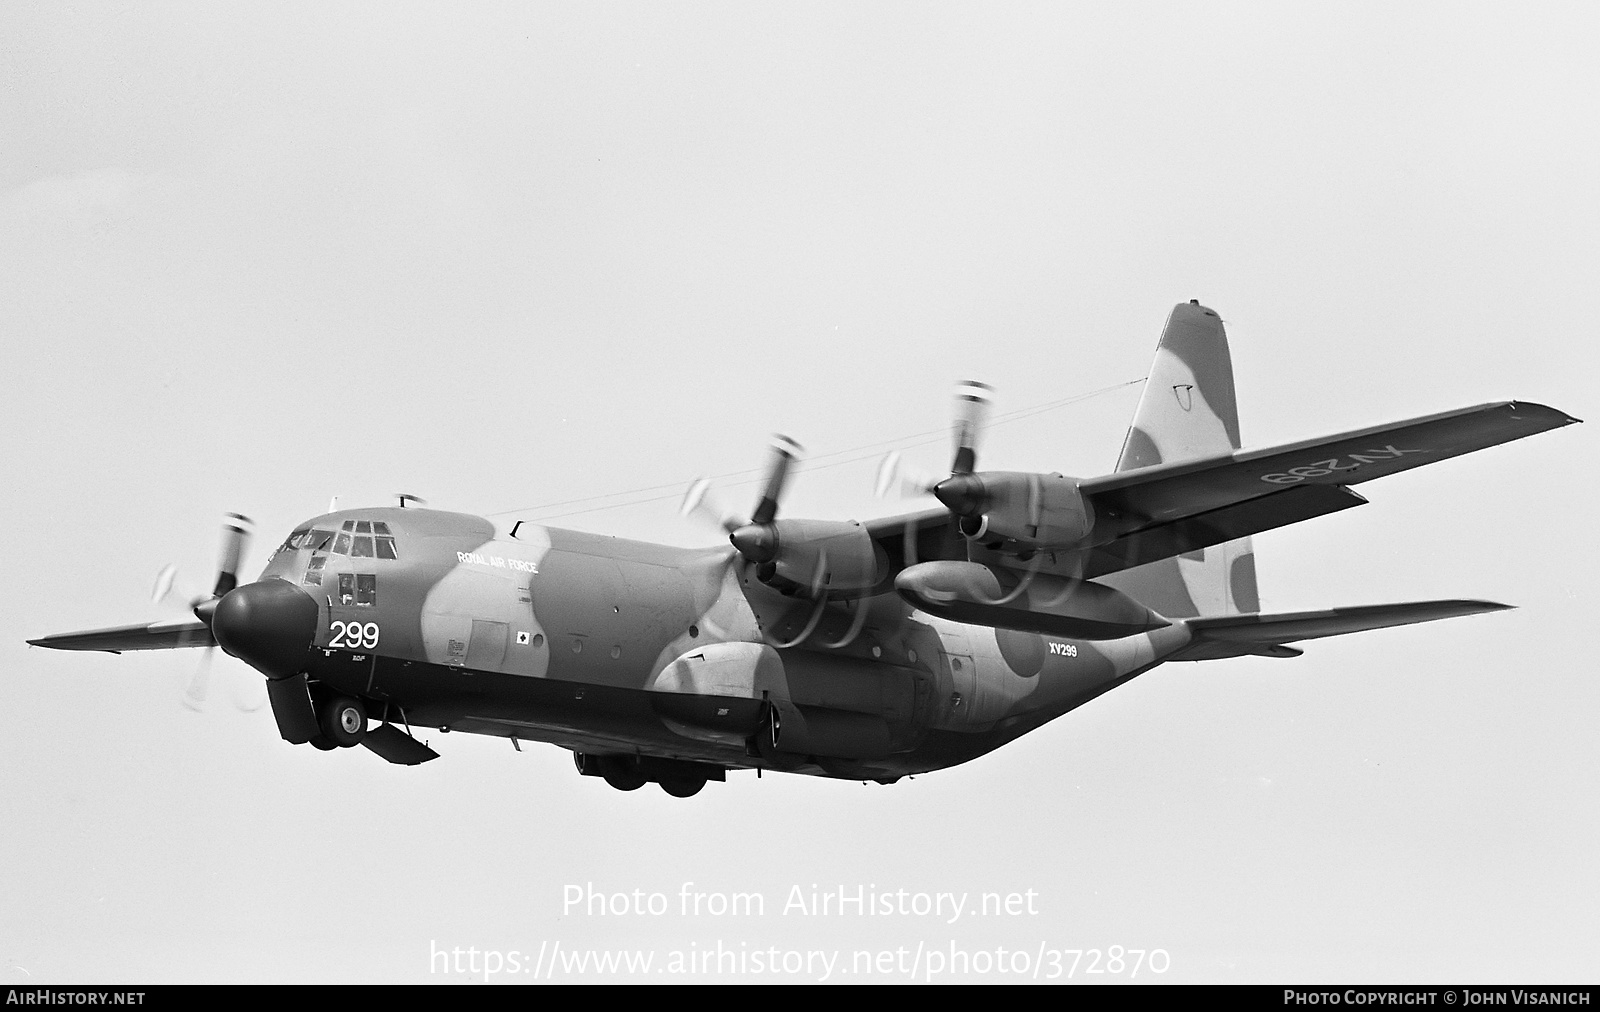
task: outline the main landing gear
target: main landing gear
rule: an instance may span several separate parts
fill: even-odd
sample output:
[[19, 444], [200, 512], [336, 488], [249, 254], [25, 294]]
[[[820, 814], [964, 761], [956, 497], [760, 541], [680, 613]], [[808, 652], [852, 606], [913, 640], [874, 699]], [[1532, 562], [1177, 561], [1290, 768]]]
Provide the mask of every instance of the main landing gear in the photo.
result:
[[657, 783], [670, 796], [684, 798], [697, 794], [709, 780], [725, 781], [725, 768], [715, 765], [647, 756], [621, 755], [596, 755], [574, 752], [574, 762], [581, 775], [601, 777], [614, 789], [630, 792], [652, 782]]

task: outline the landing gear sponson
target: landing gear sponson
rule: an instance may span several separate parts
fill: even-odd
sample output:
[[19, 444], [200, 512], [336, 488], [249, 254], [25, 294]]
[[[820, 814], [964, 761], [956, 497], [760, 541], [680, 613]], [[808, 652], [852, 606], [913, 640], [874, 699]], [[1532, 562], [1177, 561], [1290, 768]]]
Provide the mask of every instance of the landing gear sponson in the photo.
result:
[[598, 755], [574, 752], [574, 761], [580, 775], [601, 777], [613, 788], [623, 791], [632, 791], [652, 782], [657, 783], [669, 795], [680, 798], [690, 797], [698, 793], [708, 781], [725, 781], [725, 768], [716, 765], [646, 756], [618, 755]]

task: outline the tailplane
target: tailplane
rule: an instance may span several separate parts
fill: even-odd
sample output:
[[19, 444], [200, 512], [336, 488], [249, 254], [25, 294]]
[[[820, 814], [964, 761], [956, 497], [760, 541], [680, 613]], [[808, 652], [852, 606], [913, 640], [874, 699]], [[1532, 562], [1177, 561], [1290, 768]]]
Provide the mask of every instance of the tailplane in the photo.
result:
[[[1222, 321], [1215, 311], [1193, 302], [1176, 306], [1169, 317], [1117, 465], [1118, 472], [1224, 454], [1241, 448], [1231, 357]], [[1244, 538], [1108, 575], [1097, 581], [1117, 588], [1160, 614], [1172, 618], [1253, 613], [1260, 608], [1251, 540]]]
[[1197, 618], [1187, 621], [1195, 640], [1171, 660], [1204, 660], [1253, 654], [1278, 657], [1297, 656], [1301, 651], [1286, 644], [1303, 640], [1504, 610], [1512, 606], [1486, 601], [1445, 600], [1369, 606], [1360, 606], [1271, 615], [1237, 615]]

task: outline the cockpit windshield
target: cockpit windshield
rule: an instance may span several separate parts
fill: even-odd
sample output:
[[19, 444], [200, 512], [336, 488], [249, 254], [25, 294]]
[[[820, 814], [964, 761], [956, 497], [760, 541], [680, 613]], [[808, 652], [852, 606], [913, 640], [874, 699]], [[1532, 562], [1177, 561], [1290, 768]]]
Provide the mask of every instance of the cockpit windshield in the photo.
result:
[[347, 520], [337, 531], [317, 528], [299, 529], [291, 533], [279, 552], [309, 549], [317, 552], [361, 558], [397, 559], [395, 540], [387, 524], [381, 521]]

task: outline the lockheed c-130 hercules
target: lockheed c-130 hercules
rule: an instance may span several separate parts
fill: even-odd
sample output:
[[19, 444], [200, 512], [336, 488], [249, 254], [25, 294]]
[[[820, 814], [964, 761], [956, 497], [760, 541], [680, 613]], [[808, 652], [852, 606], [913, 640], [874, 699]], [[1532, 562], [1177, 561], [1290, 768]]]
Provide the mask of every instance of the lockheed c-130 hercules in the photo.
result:
[[[772, 770], [883, 783], [975, 759], [1167, 661], [1298, 656], [1302, 640], [1503, 609], [1491, 601], [1443, 600], [1261, 615], [1250, 535], [1363, 504], [1352, 485], [1578, 421], [1555, 409], [1527, 402], [1498, 402], [1266, 449], [1241, 451], [1231, 360], [1221, 319], [1195, 302], [1173, 309], [1114, 472], [1097, 478], [977, 470], [977, 442], [988, 392], [980, 383], [959, 387], [950, 475], [914, 480], [888, 459], [879, 486], [910, 485], [940, 505], [864, 523], [780, 517], [781, 493], [798, 447], [777, 439], [761, 497], [749, 518], [719, 516], [729, 547], [685, 549], [402, 505], [331, 512], [296, 526], [253, 583], [237, 583], [246, 524], [229, 523], [213, 593], [193, 603], [193, 619], [49, 636], [30, 643], [59, 649], [118, 651], [218, 645], [263, 674], [280, 736], [325, 749], [363, 745], [392, 763], [417, 764], [438, 756], [411, 731], [418, 726], [555, 744], [573, 751], [579, 771], [627, 791], [652, 781], [681, 798], [736, 769]], [[684, 507], [711, 513], [697, 483]]]

